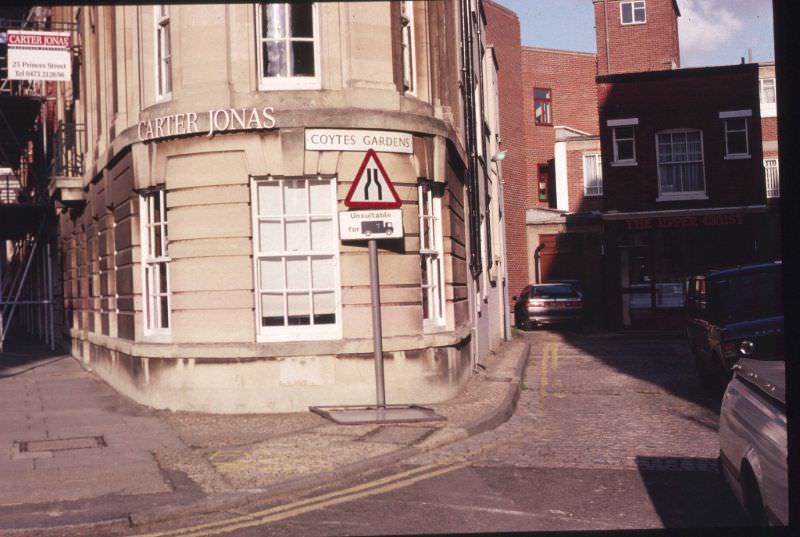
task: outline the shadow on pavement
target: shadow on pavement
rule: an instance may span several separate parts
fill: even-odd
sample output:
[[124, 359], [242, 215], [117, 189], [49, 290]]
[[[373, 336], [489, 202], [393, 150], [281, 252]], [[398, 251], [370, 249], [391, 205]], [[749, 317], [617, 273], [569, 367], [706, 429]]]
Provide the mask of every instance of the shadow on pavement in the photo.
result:
[[0, 379], [19, 375], [45, 365], [68, 357], [59, 349], [53, 350], [35, 339], [12, 331], [5, 342], [3, 351], [0, 355]]
[[748, 526], [748, 521], [720, 472], [717, 459], [694, 457], [655, 457], [637, 456], [636, 461], [640, 475], [650, 497], [653, 506], [666, 528], [704, 527], [711, 528], [742, 528]]
[[720, 411], [722, 390], [707, 390], [702, 387], [695, 371], [694, 359], [684, 337], [678, 332], [669, 332], [649, 334], [604, 331], [589, 325], [565, 325], [542, 328], [519, 332], [523, 334], [553, 334], [561, 337], [565, 343], [588, 355], [598, 359], [622, 373], [643, 380], [672, 394], [716, 413]]

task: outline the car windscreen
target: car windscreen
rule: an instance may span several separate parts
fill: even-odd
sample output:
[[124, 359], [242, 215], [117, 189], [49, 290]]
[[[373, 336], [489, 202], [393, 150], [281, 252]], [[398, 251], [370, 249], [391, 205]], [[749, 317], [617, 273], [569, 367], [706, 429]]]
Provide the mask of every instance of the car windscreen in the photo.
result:
[[563, 298], [572, 298], [577, 299], [579, 296], [575, 289], [569, 285], [548, 285], [546, 286], [536, 286], [533, 290], [533, 297], [538, 298], [556, 298], [554, 299]]
[[783, 315], [782, 298], [782, 284], [780, 270], [767, 271], [739, 274], [708, 282], [709, 299], [714, 305], [713, 311], [719, 322], [738, 322]]

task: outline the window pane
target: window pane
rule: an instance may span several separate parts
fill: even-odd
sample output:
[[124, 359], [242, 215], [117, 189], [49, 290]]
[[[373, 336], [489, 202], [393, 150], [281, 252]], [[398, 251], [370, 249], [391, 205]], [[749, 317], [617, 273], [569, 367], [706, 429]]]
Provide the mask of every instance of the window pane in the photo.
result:
[[260, 281], [259, 285], [261, 290], [282, 290], [284, 286], [283, 267], [283, 259], [266, 259], [260, 261]]
[[159, 328], [169, 328], [169, 315], [168, 298], [165, 296], [161, 296], [159, 300], [160, 306], [160, 311]]
[[288, 67], [286, 43], [283, 41], [268, 41], [264, 44], [263, 55], [263, 62], [264, 60], [263, 71], [267, 77], [287, 76], [288, 72]]
[[262, 31], [267, 38], [278, 38], [286, 36], [286, 10], [288, 6], [283, 3], [270, 3], [262, 6], [263, 19], [262, 23], [264, 27]]
[[744, 130], [746, 125], [746, 120], [743, 118], [734, 118], [732, 119], [727, 119], [726, 122], [728, 131], [735, 130]]
[[622, 3], [622, 21], [625, 23], [629, 23], [633, 22], [633, 8], [632, 4], [628, 3]]
[[267, 182], [262, 182], [258, 184], [259, 215], [264, 216], [276, 216], [281, 214], [280, 185], [277, 181], [269, 181]]
[[[333, 316], [335, 310], [335, 296], [334, 292], [315, 292], [313, 296], [315, 324], [328, 324], [336, 321]], [[322, 318], [319, 321], [318, 318]]]
[[633, 138], [634, 131], [632, 126], [627, 126], [623, 127], [615, 127], [615, 135], [617, 140], [629, 138]]
[[634, 158], [633, 147], [633, 141], [630, 140], [622, 141], [617, 140], [617, 160], [629, 160]]
[[308, 293], [303, 293], [301, 294], [288, 294], [287, 298], [288, 312], [288, 325], [310, 325], [310, 299]]
[[306, 189], [304, 180], [294, 180], [292, 181], [285, 181], [283, 190], [284, 198], [284, 213], [287, 215], [303, 215], [307, 214], [306, 205]]
[[309, 262], [307, 258], [303, 257], [304, 258], [288, 258], [286, 261], [286, 269], [287, 289], [309, 289]]
[[314, 214], [331, 214], [331, 203], [332, 189], [330, 181], [315, 181], [313, 180], [309, 182], [310, 198], [310, 211]]
[[296, 3], [288, 6], [291, 14], [291, 37], [305, 37], [309, 38], [313, 37], [313, 26], [312, 9], [313, 7], [311, 3]]
[[307, 76], [312, 77], [315, 75], [314, 68], [314, 53], [313, 42], [307, 41], [291, 42], [292, 54], [292, 76]]
[[305, 219], [287, 219], [285, 224], [286, 240], [286, 251], [306, 251], [310, 249], [309, 241], [308, 224]]
[[728, 154], [747, 154], [747, 141], [745, 132], [729, 132], [727, 137], [728, 145], [727, 143]]
[[311, 259], [312, 269], [312, 287], [315, 289], [329, 289], [334, 287], [334, 261], [332, 257], [316, 257]]
[[167, 265], [165, 261], [158, 264], [159, 281], [158, 290], [161, 293], [168, 293]]
[[333, 240], [333, 224], [331, 219], [312, 219], [311, 224], [311, 232], [312, 250], [330, 250], [335, 247]]
[[262, 326], [280, 326], [284, 325], [284, 306], [283, 301], [284, 299], [282, 294], [262, 294], [261, 301]]
[[534, 92], [534, 96], [537, 98], [545, 99], [549, 99], [550, 95], [550, 90], [546, 89], [535, 89]]
[[259, 226], [260, 252], [280, 252], [284, 250], [283, 239], [283, 233], [281, 227], [281, 223], [278, 221], [268, 221], [264, 222], [260, 222]]

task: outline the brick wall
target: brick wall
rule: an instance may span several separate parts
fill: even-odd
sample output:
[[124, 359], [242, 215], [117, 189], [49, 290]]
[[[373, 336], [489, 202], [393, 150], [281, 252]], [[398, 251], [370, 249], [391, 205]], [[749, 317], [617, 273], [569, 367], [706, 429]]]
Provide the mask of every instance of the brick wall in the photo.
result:
[[[646, 23], [622, 25], [621, 20], [620, 0], [594, 0], [597, 47], [597, 74], [622, 73], [671, 69], [673, 61], [678, 68], [680, 63], [677, 19], [678, 13], [675, 0], [646, 0]], [[608, 34], [606, 38], [606, 14], [608, 22]]]
[[[639, 124], [635, 127], [636, 166], [612, 167], [609, 163], [613, 154], [611, 128], [605, 127], [601, 130], [601, 145], [604, 156], [604, 210], [632, 211], [764, 204], [765, 193], [761, 143], [762, 136], [759, 110], [757, 65], [741, 65], [598, 77], [598, 95], [601, 125], [605, 126], [608, 119], [639, 118]], [[675, 128], [702, 129], [705, 181], [708, 200], [657, 202], [658, 192], [657, 159], [655, 136], [658, 131]], [[750, 159], [725, 160], [724, 123], [719, 117], [719, 111], [750, 109], [753, 115], [748, 119]]]
[[487, 21], [487, 45], [494, 45], [499, 68], [498, 74], [501, 148], [508, 151], [506, 157], [501, 163], [504, 182], [504, 214], [506, 229], [506, 246], [509, 287], [509, 295], [515, 294], [529, 283], [528, 278], [529, 259], [525, 235], [525, 201], [528, 196], [529, 183], [525, 155], [525, 140], [520, 134], [524, 128], [520, 112], [522, 108], [522, 90], [520, 69], [521, 57], [520, 24], [517, 15], [512, 11], [489, 0], [485, 0], [484, 5]]
[[[547, 163], [554, 156], [554, 126], [568, 126], [590, 134], [596, 134], [598, 129], [597, 100], [595, 81], [595, 54], [526, 47], [522, 49], [522, 112], [521, 117], [524, 122], [525, 154], [527, 158], [527, 169], [530, 174], [526, 203], [527, 207], [549, 206], [538, 199], [538, 183], [536, 176], [538, 165]], [[534, 88], [551, 88], [552, 106], [552, 126], [536, 125], [534, 119]]]

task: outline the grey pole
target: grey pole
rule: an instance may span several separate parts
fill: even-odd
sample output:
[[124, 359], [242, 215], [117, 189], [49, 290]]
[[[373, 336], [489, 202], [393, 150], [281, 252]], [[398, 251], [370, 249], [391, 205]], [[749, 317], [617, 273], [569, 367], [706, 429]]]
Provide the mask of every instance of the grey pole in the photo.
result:
[[375, 239], [369, 239], [370, 272], [373, 334], [376, 383], [377, 395], [377, 407], [382, 408], [386, 407], [385, 399], [382, 342], [381, 313], [377, 245]]

